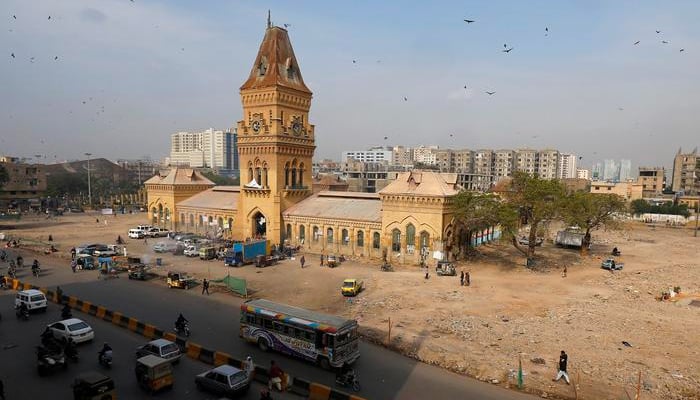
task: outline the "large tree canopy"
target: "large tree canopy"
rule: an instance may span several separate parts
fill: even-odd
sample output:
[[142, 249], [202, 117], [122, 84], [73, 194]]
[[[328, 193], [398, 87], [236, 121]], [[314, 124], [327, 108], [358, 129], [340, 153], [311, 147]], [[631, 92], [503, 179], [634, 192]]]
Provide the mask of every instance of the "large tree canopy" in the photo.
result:
[[613, 194], [596, 194], [588, 192], [579, 191], [567, 195], [563, 203], [562, 217], [567, 224], [578, 226], [585, 231], [583, 247], [587, 247], [590, 242], [590, 232], [601, 227], [613, 228], [617, 226], [615, 218], [616, 215], [627, 211], [627, 206], [625, 202], [619, 195]]

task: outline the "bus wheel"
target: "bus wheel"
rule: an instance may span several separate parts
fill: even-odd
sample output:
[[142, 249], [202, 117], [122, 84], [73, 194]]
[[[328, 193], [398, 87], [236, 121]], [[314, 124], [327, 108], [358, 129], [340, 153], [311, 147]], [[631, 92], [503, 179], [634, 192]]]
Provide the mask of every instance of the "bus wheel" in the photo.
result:
[[269, 350], [269, 345], [266, 339], [263, 338], [259, 338], [258, 341], [258, 345], [261, 351], [266, 352]]
[[318, 363], [321, 368], [325, 370], [330, 370], [331, 367], [328, 359], [324, 357], [321, 357]]

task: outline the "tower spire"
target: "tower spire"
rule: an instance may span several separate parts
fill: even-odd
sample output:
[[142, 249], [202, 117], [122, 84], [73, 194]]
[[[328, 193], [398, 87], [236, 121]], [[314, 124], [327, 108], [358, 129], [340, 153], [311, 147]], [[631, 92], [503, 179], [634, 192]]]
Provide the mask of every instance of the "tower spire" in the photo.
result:
[[268, 10], [267, 25], [267, 27], [268, 29], [272, 27], [271, 19], [270, 10]]

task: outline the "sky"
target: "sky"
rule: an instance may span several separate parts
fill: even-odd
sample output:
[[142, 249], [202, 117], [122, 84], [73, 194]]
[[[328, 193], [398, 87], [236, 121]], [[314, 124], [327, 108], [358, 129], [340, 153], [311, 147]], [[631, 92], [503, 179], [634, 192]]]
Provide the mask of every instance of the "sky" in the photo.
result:
[[670, 165], [679, 148], [689, 151], [700, 144], [699, 116], [700, 104], [700, 1], [493, 1], [379, 2], [179, 0], [3, 0], [0, 4], [0, 154], [30, 157], [46, 162], [84, 158], [84, 152], [109, 159], [150, 157], [156, 160], [168, 155], [172, 132], [233, 128], [241, 117], [239, 86], [246, 80], [264, 34], [268, 8], [276, 25], [289, 24], [288, 31], [306, 84], [314, 93], [309, 121], [316, 125], [316, 158], [340, 159], [341, 152], [381, 145], [436, 145], [449, 148], [551, 148], [579, 154], [584, 168], [608, 158], [631, 159], [634, 165]]

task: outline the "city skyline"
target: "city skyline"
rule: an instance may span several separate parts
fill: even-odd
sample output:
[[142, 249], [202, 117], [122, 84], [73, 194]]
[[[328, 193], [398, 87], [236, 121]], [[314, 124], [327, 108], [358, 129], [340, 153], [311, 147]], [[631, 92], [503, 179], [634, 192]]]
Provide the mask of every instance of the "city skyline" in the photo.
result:
[[[580, 164], [588, 166], [605, 159], [632, 159], [636, 165], [671, 165], [677, 147], [696, 147], [694, 110], [700, 103], [693, 95], [700, 87], [695, 69], [700, 31], [693, 19], [700, 7], [692, 1], [667, 5], [645, 2], [591, 5], [587, 3], [547, 4], [542, 13], [534, 13], [534, 5], [511, 2], [459, 5], [451, 2], [437, 10], [425, 5], [403, 6], [384, 4], [370, 8], [369, 4], [348, 5], [313, 2], [293, 6], [275, 2], [257, 5], [211, 1], [205, 9], [188, 2], [67, 1], [62, 3], [9, 1], [2, 5], [5, 29], [0, 37], [7, 59], [0, 63], [0, 73], [14, 77], [0, 96], [5, 111], [0, 116], [4, 128], [0, 140], [4, 153], [30, 157], [40, 154], [45, 162], [79, 158], [85, 152], [114, 159], [148, 155], [158, 160], [168, 154], [170, 134], [213, 126], [229, 130], [240, 117], [238, 90], [248, 70], [269, 8], [276, 25], [288, 24], [289, 35], [298, 43], [297, 56], [306, 81], [315, 94], [312, 116], [318, 131], [317, 159], [335, 158], [343, 149], [397, 143], [415, 147], [428, 137], [443, 148], [562, 148], [584, 156]], [[504, 42], [515, 49], [507, 54], [500, 51]], [[473, 24], [464, 24], [462, 17], [476, 19]]]

